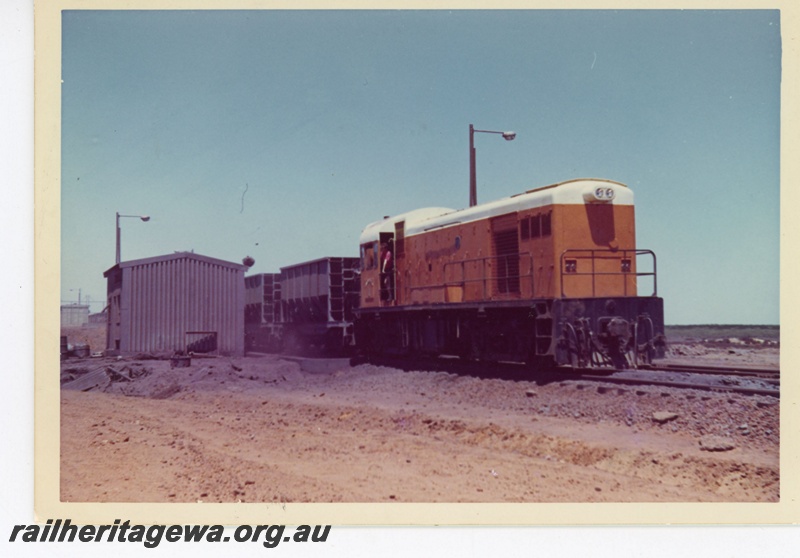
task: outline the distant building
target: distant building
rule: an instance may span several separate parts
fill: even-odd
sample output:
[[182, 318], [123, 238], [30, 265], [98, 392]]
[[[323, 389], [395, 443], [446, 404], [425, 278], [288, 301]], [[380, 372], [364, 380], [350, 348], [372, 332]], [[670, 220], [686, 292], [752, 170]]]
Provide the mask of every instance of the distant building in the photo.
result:
[[107, 308], [103, 310], [103, 311], [91, 314], [90, 313], [88, 319], [89, 325], [94, 326], [103, 326], [107, 324], [108, 318]]
[[89, 305], [75, 304], [61, 305], [61, 315], [60, 319], [61, 323], [61, 327], [79, 327], [89, 323]]
[[107, 349], [111, 354], [197, 352], [206, 352], [239, 356], [244, 354], [244, 278], [245, 266], [188, 252], [177, 252], [172, 254], [120, 263], [106, 271], [108, 308]]

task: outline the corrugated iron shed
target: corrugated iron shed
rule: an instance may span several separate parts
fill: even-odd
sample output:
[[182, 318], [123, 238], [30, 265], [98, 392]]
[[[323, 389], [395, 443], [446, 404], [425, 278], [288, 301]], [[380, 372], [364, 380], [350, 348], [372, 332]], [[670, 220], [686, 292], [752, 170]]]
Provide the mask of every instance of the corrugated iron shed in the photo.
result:
[[160, 353], [182, 351], [207, 352], [237, 356], [244, 354], [244, 278], [245, 266], [189, 252], [177, 252], [172, 254], [119, 263], [105, 272], [109, 310], [108, 321], [107, 350], [121, 354], [140, 353]]

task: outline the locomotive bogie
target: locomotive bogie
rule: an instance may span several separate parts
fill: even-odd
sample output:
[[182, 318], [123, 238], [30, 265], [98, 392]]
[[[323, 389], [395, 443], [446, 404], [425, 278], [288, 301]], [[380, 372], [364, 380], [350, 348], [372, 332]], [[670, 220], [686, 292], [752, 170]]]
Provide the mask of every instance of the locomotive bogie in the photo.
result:
[[529, 363], [540, 369], [550, 366], [566, 366], [574, 368], [633, 368], [649, 364], [655, 359], [664, 357], [663, 312], [662, 299], [655, 297], [618, 297], [620, 298], [550, 299], [528, 301], [524, 304], [499, 304], [483, 306], [433, 305], [404, 310], [395, 308], [361, 313], [355, 329], [359, 347], [365, 354], [377, 356], [402, 355], [452, 356], [470, 360]]

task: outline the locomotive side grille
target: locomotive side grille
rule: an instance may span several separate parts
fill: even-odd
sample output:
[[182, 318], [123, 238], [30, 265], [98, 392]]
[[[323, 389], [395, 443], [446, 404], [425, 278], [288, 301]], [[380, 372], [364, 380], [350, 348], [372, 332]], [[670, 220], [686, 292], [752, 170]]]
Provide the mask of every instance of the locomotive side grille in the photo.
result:
[[519, 234], [517, 227], [517, 216], [514, 212], [492, 219], [492, 239], [494, 254], [494, 272], [496, 292], [500, 294], [520, 292]]

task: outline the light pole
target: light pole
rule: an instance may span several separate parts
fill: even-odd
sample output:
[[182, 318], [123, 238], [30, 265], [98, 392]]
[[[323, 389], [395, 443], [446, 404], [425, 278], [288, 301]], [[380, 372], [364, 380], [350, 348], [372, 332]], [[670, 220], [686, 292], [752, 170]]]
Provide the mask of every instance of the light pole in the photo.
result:
[[504, 132], [500, 131], [482, 130], [475, 129], [471, 123], [469, 129], [470, 168], [470, 207], [477, 205], [476, 165], [474, 141], [474, 133], [485, 133], [500, 134], [505, 140], [510, 141], [516, 137], [516, 133], [510, 131]]
[[[82, 289], [80, 288], [77, 289], [78, 292], [78, 305], [82, 304], [81, 303], [81, 293]], [[76, 289], [69, 289], [70, 292], [74, 292]]]
[[149, 216], [133, 215], [122, 215], [117, 212], [116, 213], [116, 264], [119, 264], [121, 260], [121, 245], [120, 241], [121, 237], [120, 218], [138, 218], [145, 222], [149, 221], [150, 217]]

